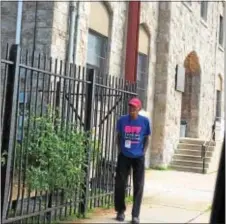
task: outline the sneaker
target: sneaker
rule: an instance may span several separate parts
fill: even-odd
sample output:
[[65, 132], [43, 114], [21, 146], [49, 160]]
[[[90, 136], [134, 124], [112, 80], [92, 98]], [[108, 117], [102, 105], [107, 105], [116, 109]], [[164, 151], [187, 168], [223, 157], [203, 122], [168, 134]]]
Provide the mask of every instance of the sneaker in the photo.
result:
[[117, 213], [117, 215], [116, 220], [122, 222], [125, 220], [125, 214], [123, 213]]
[[132, 220], [132, 224], [139, 224], [140, 222], [138, 217], [133, 217]]

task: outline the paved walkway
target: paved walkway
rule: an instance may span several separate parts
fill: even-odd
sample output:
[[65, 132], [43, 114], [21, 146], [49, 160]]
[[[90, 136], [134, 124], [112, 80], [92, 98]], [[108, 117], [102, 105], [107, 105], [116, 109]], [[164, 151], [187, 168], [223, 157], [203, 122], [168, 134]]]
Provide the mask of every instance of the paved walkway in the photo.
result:
[[[200, 174], [171, 171], [162, 171], [150, 170], [146, 172], [146, 180], [144, 197], [140, 219], [141, 223], [208, 223], [210, 216], [210, 208], [212, 201], [215, 185], [216, 177], [216, 173], [208, 174], [204, 175]], [[115, 219], [115, 213], [113, 209], [97, 209], [90, 217], [90, 219], [78, 221], [81, 223], [118, 223]], [[131, 204], [127, 208], [125, 223], [129, 223], [131, 219]]]

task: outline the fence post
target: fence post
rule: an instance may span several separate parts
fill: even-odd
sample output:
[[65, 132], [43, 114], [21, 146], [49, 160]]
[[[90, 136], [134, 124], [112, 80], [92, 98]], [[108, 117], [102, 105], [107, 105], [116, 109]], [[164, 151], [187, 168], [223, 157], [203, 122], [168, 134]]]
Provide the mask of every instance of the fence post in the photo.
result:
[[18, 89], [19, 64], [20, 56], [20, 46], [15, 44], [11, 46], [9, 60], [13, 62], [13, 64], [10, 64], [8, 69], [6, 93], [5, 106], [2, 134], [2, 140], [1, 153], [6, 153], [6, 162], [3, 166], [1, 163], [1, 216], [2, 220], [6, 218], [8, 203], [8, 197], [10, 189], [11, 175], [11, 164], [12, 156], [15, 144], [15, 136], [16, 130], [15, 132], [17, 118], [16, 113]]
[[[85, 121], [84, 128], [85, 132], [89, 133], [88, 137], [92, 138], [92, 136], [90, 132], [92, 128], [93, 118], [93, 107], [94, 103], [95, 85], [95, 74], [94, 69], [89, 69], [87, 72], [87, 81], [89, 82], [87, 85], [86, 93], [87, 99], [86, 97], [85, 116]], [[85, 175], [85, 179], [84, 181], [85, 183], [83, 187], [82, 198], [79, 208], [80, 213], [84, 216], [87, 210], [87, 206], [89, 199], [89, 185], [90, 179], [89, 181], [90, 171], [90, 145], [88, 144], [86, 148], [86, 153], [87, 157], [86, 158], [86, 162], [87, 166], [84, 167]]]
[[[59, 119], [60, 114], [60, 110], [59, 107], [60, 109], [60, 104], [61, 90], [60, 81], [57, 81], [56, 84], [56, 93], [55, 106], [54, 111], [55, 109], [55, 118]], [[56, 123], [55, 124], [56, 126]]]

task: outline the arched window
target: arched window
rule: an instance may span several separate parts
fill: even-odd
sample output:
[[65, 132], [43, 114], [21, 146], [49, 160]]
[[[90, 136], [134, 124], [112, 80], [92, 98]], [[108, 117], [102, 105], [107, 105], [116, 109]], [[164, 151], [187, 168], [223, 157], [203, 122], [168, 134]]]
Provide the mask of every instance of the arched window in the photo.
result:
[[220, 120], [221, 118], [221, 113], [222, 97], [222, 78], [220, 74], [217, 76], [216, 85], [216, 120]]
[[147, 94], [148, 74], [149, 54], [149, 49], [150, 39], [149, 35], [144, 26], [144, 25], [141, 24], [139, 30], [139, 42], [138, 49], [137, 68], [137, 79], [138, 85], [137, 87], [138, 95], [141, 99], [143, 104], [144, 109], [146, 109], [147, 105]]
[[109, 33], [110, 23], [110, 19], [111, 17], [109, 11], [104, 2], [90, 2], [90, 6], [89, 27], [88, 38], [87, 59], [87, 67], [90, 68], [94, 68], [97, 72], [97, 74], [103, 75], [106, 71], [108, 52]]

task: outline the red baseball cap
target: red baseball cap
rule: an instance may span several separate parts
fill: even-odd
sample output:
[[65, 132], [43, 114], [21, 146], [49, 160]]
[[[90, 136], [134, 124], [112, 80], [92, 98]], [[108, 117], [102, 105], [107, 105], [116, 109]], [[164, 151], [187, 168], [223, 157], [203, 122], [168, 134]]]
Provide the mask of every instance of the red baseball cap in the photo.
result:
[[141, 109], [142, 105], [141, 101], [137, 98], [135, 97], [133, 98], [129, 101], [129, 105], [133, 106], [137, 108]]

